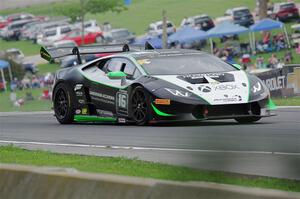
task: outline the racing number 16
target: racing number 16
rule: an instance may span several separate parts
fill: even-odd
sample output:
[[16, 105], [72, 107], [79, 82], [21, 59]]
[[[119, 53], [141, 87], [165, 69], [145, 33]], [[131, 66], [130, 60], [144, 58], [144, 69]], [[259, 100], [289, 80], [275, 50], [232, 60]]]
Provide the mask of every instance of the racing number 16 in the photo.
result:
[[127, 109], [127, 94], [118, 93], [118, 107], [122, 108], [123, 109]]

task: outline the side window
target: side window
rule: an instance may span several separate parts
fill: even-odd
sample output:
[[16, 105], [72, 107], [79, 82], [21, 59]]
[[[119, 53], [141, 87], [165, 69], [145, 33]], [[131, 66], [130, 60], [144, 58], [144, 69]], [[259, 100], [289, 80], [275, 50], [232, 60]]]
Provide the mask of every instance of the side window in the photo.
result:
[[135, 73], [136, 66], [131, 62], [126, 60], [125, 63], [126, 64], [123, 72], [127, 74], [129, 77], [133, 77], [134, 71]]
[[61, 33], [64, 34], [70, 32], [71, 32], [71, 28], [70, 27], [66, 27], [61, 29]]
[[123, 64], [122, 60], [117, 58], [114, 58], [110, 60], [106, 68], [106, 71], [109, 72], [121, 71], [122, 66]]

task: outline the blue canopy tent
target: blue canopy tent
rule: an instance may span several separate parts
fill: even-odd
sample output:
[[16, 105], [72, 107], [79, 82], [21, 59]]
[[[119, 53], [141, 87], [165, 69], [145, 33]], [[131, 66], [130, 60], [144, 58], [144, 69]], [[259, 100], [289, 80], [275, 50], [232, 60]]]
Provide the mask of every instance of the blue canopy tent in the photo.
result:
[[288, 34], [285, 26], [284, 23], [267, 18], [262, 20], [261, 20], [254, 24], [250, 26], [250, 29], [252, 33], [252, 40], [253, 44], [252, 45], [254, 49], [255, 47], [255, 32], [265, 31], [269, 31], [275, 29], [283, 29], [284, 35], [285, 33], [286, 40], [288, 44], [289, 48], [290, 46], [290, 42], [288, 38]]
[[8, 68], [9, 72], [10, 79], [12, 82], [12, 76], [9, 62], [2, 60], [0, 60], [0, 69], [1, 73], [2, 81], [4, 85], [5, 90], [7, 89], [6, 87], [6, 83], [4, 73], [4, 69], [7, 68]]
[[191, 43], [196, 41], [200, 41], [208, 38], [208, 36], [205, 31], [195, 29], [189, 26], [186, 26], [182, 28], [175, 33], [171, 35], [168, 39], [168, 43], [181, 43], [179, 44], [187, 43]]
[[233, 23], [228, 21], [226, 21], [217, 25], [213, 28], [211, 29], [207, 32], [208, 36], [210, 38], [211, 48], [212, 53], [213, 51], [213, 47], [212, 38], [219, 38], [225, 36], [233, 35], [237, 35], [250, 32], [249, 31], [249, 29], [245, 27]]
[[158, 49], [162, 49], [163, 45], [162, 39], [158, 37], [152, 37], [146, 36], [144, 37], [143, 37], [139, 39], [136, 40], [133, 44], [133, 45], [144, 46], [146, 45], [144, 44], [148, 41], [154, 48]]

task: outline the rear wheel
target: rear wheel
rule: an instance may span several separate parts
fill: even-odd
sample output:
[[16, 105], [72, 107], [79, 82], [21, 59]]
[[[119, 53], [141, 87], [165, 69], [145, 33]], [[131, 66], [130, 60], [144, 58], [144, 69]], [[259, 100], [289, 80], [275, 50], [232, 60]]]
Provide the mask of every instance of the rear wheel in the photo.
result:
[[144, 125], [148, 124], [149, 120], [151, 119], [152, 113], [150, 107], [150, 96], [147, 91], [145, 91], [140, 85], [133, 90], [133, 93], [131, 97], [131, 109], [132, 117], [136, 124], [139, 125]]
[[73, 122], [74, 116], [74, 110], [73, 106], [71, 89], [69, 89], [67, 85], [62, 83], [63, 84], [59, 84], [56, 88], [54, 94], [53, 102], [54, 106], [55, 117], [56, 117], [59, 123], [64, 124], [69, 124]]

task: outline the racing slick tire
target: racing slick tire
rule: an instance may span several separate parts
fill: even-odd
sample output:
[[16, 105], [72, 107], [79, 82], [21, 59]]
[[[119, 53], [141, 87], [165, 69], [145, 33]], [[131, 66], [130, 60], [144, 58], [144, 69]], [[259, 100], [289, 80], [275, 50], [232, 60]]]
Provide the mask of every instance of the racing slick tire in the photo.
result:
[[132, 118], [136, 125], [147, 125], [148, 123], [152, 118], [152, 112], [150, 104], [151, 103], [150, 100], [151, 96], [150, 95], [143, 87], [139, 86], [138, 86], [134, 88], [130, 99], [131, 104], [131, 108]]
[[74, 95], [72, 89], [69, 88], [69, 86], [63, 83], [60, 83], [55, 89], [53, 97], [53, 103], [55, 116], [60, 124], [69, 124], [73, 123], [74, 117], [74, 102], [71, 100], [74, 99]]
[[253, 123], [260, 120], [262, 118], [260, 117], [244, 117], [242, 118], [235, 118], [235, 119], [237, 122], [242, 124]]

